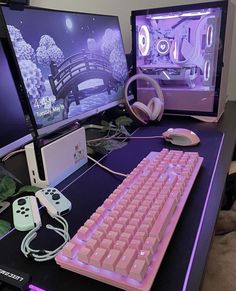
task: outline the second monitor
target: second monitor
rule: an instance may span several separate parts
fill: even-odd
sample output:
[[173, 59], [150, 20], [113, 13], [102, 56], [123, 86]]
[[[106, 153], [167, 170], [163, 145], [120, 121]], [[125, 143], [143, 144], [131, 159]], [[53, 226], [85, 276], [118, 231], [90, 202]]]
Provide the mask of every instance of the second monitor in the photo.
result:
[[7, 51], [8, 47], [2, 38], [0, 41], [0, 73], [1, 77], [0, 88], [0, 149], [0, 158], [17, 149], [21, 147], [32, 140], [32, 136], [27, 125], [24, 113], [20, 101], [19, 90], [17, 90], [17, 83], [15, 83], [17, 77], [12, 75], [11, 68], [9, 61], [5, 52]]

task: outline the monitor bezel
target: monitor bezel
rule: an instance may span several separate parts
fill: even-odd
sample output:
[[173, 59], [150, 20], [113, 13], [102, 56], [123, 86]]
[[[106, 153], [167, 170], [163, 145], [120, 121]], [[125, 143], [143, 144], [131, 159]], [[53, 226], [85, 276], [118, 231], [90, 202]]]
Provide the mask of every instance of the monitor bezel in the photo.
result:
[[[222, 74], [222, 69], [224, 65], [224, 50], [226, 30], [227, 16], [228, 5], [228, 1], [216, 1], [214, 2], [207, 2], [188, 4], [184, 5], [168, 6], [158, 8], [154, 8], [138, 10], [131, 11], [131, 19], [132, 41], [132, 46], [133, 68], [133, 73], [135, 74], [137, 70], [136, 61], [137, 56], [136, 43], [136, 16], [140, 16], [152, 14], [158, 14], [171, 12], [175, 12], [189, 10], [194, 10], [212, 8], [221, 8], [221, 19], [220, 34], [221, 48], [218, 52], [217, 62], [215, 92], [213, 106], [213, 111], [204, 111], [182, 110], [173, 110], [165, 109], [164, 112], [166, 114], [183, 115], [200, 116], [209, 116], [215, 117], [218, 115], [218, 111], [220, 104], [220, 90]], [[134, 86], [134, 95], [137, 96], [137, 86]]]
[[[89, 118], [123, 103], [123, 97], [117, 100], [93, 110], [87, 112], [87, 114], [80, 115], [76, 115], [72, 117], [55, 123], [38, 129], [34, 115], [33, 111], [30, 104], [27, 91], [25, 86], [16, 55], [10, 37], [9, 33], [7, 29], [7, 24], [1, 7], [6, 7], [11, 9], [10, 5], [6, 4], [0, 4], [0, 21], [4, 24], [5, 36], [8, 40], [12, 56], [16, 66], [17, 73], [20, 79], [22, 90], [24, 94], [29, 112], [30, 118], [32, 120], [32, 124], [36, 136], [41, 137], [48, 135], [68, 126], [68, 124], [72, 124], [73, 122], [84, 121], [84, 119]], [[117, 15], [111, 15], [94, 13], [65, 10], [47, 8], [34, 6], [27, 6], [21, 10], [29, 10], [48, 11], [53, 13], [56, 12], [68, 13], [77, 14], [87, 15], [102, 16], [116, 18], [119, 30], [121, 35], [123, 51], [125, 57], [125, 50], [119, 18]], [[127, 73], [129, 72], [128, 67], [127, 61], [126, 59], [127, 69]]]

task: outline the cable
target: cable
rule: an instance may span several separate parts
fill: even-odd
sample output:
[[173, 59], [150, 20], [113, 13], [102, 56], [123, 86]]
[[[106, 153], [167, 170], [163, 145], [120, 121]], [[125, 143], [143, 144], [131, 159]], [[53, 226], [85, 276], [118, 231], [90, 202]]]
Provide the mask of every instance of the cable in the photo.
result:
[[30, 243], [36, 238], [37, 234], [37, 232], [41, 226], [42, 225], [38, 225], [27, 234], [24, 238], [21, 244], [21, 250], [24, 255], [28, 258], [32, 258], [35, 262], [36, 261], [40, 262], [47, 261], [54, 258], [57, 254], [64, 246], [70, 239], [70, 237], [68, 231], [68, 224], [66, 220], [62, 217], [58, 215], [54, 215], [56, 216], [51, 216], [55, 219], [61, 224], [63, 228], [61, 228], [55, 227], [49, 224], [45, 226], [47, 229], [52, 230], [62, 237], [64, 241], [60, 246], [55, 249], [51, 251], [47, 250], [33, 249], [30, 247]]
[[2, 158], [2, 162], [4, 162], [10, 158], [12, 156], [17, 154], [21, 152], [25, 152], [25, 149], [20, 149], [9, 153], [5, 156]]
[[102, 168], [113, 174], [125, 177], [129, 176], [127, 175], [129, 174], [125, 174], [118, 172], [114, 171], [107, 167], [103, 165], [91, 157], [92, 156], [87, 155], [88, 159], [89, 159], [91, 160]]
[[107, 137], [107, 136], [95, 139], [93, 139], [86, 142], [90, 143], [88, 142], [94, 142], [103, 140], [118, 139], [125, 139], [123, 140], [128, 139], [150, 139], [165, 138], [162, 136], [146, 136], [148, 137], [140, 136], [127, 136], [123, 137], [119, 136], [112, 135], [114, 136]]
[[[115, 133], [113, 136], [107, 137], [107, 136], [91, 140], [87, 141], [87, 143], [100, 141], [104, 140], [117, 139], [124, 139], [122, 140], [131, 139], [150, 139], [165, 138], [162, 136], [145, 136], [147, 137], [141, 136], [127, 136], [123, 137], [119, 136], [115, 136]], [[92, 156], [87, 155], [88, 159], [90, 159], [91, 160], [102, 168], [113, 174], [118, 175], [123, 177], [127, 177], [128, 175], [129, 174], [125, 174], [111, 170], [111, 169], [103, 165], [91, 157]]]

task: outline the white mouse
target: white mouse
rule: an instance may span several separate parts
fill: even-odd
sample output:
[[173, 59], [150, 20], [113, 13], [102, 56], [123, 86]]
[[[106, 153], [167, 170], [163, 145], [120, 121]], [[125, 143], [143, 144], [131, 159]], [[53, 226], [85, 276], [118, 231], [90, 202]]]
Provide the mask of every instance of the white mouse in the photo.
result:
[[184, 146], [192, 146], [196, 145], [200, 142], [200, 138], [192, 131], [188, 129], [182, 128], [169, 128], [168, 130], [162, 133], [163, 136], [166, 141], [170, 142], [175, 145]]

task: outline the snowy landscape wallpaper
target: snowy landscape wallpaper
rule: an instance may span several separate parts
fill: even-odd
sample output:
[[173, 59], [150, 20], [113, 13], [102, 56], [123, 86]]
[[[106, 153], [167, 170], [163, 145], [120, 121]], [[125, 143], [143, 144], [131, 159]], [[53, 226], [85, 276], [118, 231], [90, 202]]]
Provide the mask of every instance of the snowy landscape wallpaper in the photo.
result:
[[28, 95], [38, 128], [44, 127], [74, 117], [82, 119], [103, 109], [108, 108], [121, 98], [122, 89], [128, 76], [127, 66], [120, 29], [117, 17], [58, 11], [29, 8], [22, 11], [11, 10], [7, 7], [2, 7], [3, 14]]

